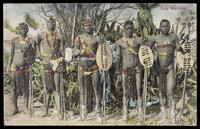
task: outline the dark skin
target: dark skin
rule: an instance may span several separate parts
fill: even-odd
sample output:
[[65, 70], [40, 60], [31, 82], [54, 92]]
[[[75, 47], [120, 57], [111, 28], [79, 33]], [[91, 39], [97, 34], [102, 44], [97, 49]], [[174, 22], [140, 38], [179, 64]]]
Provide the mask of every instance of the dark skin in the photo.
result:
[[[49, 55], [52, 55], [56, 53], [61, 53], [64, 57], [64, 42], [65, 44], [64, 38], [60, 33], [56, 32], [55, 46], [52, 48], [48, 45], [46, 37], [46, 34], [47, 32], [43, 32], [38, 34], [36, 44], [37, 42], [37, 52], [39, 56], [42, 60], [44, 64], [50, 64], [51, 56], [47, 56], [43, 55], [42, 54], [40, 50], [40, 43], [42, 46], [43, 50], [43, 54], [45, 53]], [[58, 114], [59, 118], [61, 116], [60, 93], [60, 74], [55, 72], [53, 76], [54, 77], [55, 87], [55, 98]], [[44, 108], [45, 110], [42, 116], [44, 116], [44, 117], [48, 115], [48, 111], [50, 95], [51, 94], [50, 91], [47, 90], [46, 82], [45, 81], [46, 71], [42, 68], [41, 67], [42, 79], [45, 93], [44, 94]], [[47, 20], [46, 23], [48, 32], [54, 32], [55, 30], [56, 25], [56, 21], [54, 20]], [[52, 47], [54, 44], [54, 40], [50, 40], [49, 42]], [[50, 38], [50, 33], [49, 35]]]
[[[133, 54], [129, 52], [127, 48], [127, 44], [125, 43], [124, 39], [133, 39], [134, 27], [133, 25], [125, 25], [124, 29], [125, 33], [125, 37], [122, 38], [117, 41], [116, 42], [116, 56], [117, 60], [116, 69], [116, 73], [120, 73], [120, 66], [121, 64], [123, 68], [128, 68], [135, 67], [136, 71], [137, 70], [141, 69], [138, 67], [139, 61], [138, 55]], [[128, 80], [127, 82], [128, 75], [126, 74], [118, 74], [118, 81], [122, 81], [123, 95], [123, 111], [127, 116], [128, 110], [127, 112], [128, 101], [128, 97], [127, 84]], [[142, 75], [140, 71], [139, 73], [136, 74], [136, 78], [137, 96], [138, 100], [137, 101], [139, 109], [139, 114], [141, 114], [141, 108], [142, 104], [141, 91], [142, 86], [141, 83], [142, 79]], [[131, 47], [135, 47], [135, 49], [133, 49], [137, 52], [139, 51], [139, 47], [144, 44], [143, 43], [142, 39], [138, 37], [135, 37], [134, 40], [135, 41], [129, 40], [128, 43]]]
[[[20, 37], [16, 37], [12, 39], [11, 44], [11, 48], [9, 60], [8, 67], [8, 72], [11, 77], [12, 89], [11, 98], [13, 110], [11, 113], [11, 115], [14, 115], [19, 112], [18, 111], [17, 102], [19, 94], [18, 93], [16, 90], [17, 90], [16, 82], [16, 78], [15, 77], [16, 73], [12, 71], [17, 71], [21, 70], [21, 68], [25, 65], [24, 54], [24, 50], [25, 49], [30, 46], [32, 46], [35, 50], [35, 44], [36, 44], [34, 40], [28, 37], [27, 39], [27, 37], [28, 27], [20, 27]], [[24, 77], [25, 90], [24, 97], [24, 112], [26, 113], [28, 110], [29, 92], [28, 90], [29, 88], [29, 73], [28, 71], [24, 73], [22, 73]], [[21, 47], [20, 41], [24, 41], [26, 38], [26, 44], [25, 42], [24, 49], [23, 49], [22, 45]]]
[[[84, 91], [85, 88], [83, 87], [87, 87], [84, 84], [84, 72], [81, 68], [81, 66], [86, 67], [90, 67], [96, 64], [96, 60], [92, 58], [88, 58], [81, 54], [81, 51], [85, 48], [79, 47], [82, 45], [79, 45], [79, 40], [77, 36], [75, 40], [75, 45], [73, 53], [73, 56], [77, 58], [79, 56], [78, 76], [78, 77], [80, 89], [80, 97], [86, 98], [86, 91]], [[87, 38], [84, 38], [84, 42], [89, 46], [92, 51], [96, 54], [96, 52], [98, 48], [98, 46], [102, 44], [103, 42], [103, 40], [97, 35], [98, 36], [93, 36], [93, 25], [92, 27], [91, 23], [87, 23], [89, 24], [84, 24], [84, 28], [85, 32], [82, 36], [84, 35]], [[98, 90], [99, 89], [98, 87], [99, 71], [98, 71], [96, 72], [95, 72], [90, 75], [92, 78], [92, 83], [94, 91], [95, 97], [96, 108], [99, 109], [100, 107], [100, 103], [99, 96], [100, 94]], [[83, 105], [86, 105], [86, 99], [83, 99]]]
[[[171, 53], [171, 54], [167, 56], [159, 55], [158, 53], [157, 58], [157, 63], [159, 63], [159, 67], [164, 67], [168, 69], [169, 71], [167, 74], [167, 89], [166, 93], [163, 93], [163, 91], [159, 90], [159, 95], [161, 108], [161, 112], [165, 112], [166, 110], [166, 98], [168, 95], [169, 102], [170, 112], [168, 113], [175, 114], [175, 101], [174, 97], [175, 85], [175, 81], [174, 62], [174, 54], [175, 50], [180, 50], [181, 46], [179, 42], [179, 39], [177, 35], [172, 33], [173, 34], [169, 33], [170, 27], [170, 23], [166, 22], [161, 22], [160, 26], [161, 32], [162, 33], [156, 36], [150, 41], [149, 46], [152, 48], [154, 45], [156, 48], [156, 52], [159, 53], [164, 52]], [[158, 74], [157, 77], [157, 82], [159, 86], [160, 80], [160, 74]], [[167, 45], [165, 44], [172, 45], [169, 47], [162, 47], [164, 45]], [[160, 47], [158, 46], [162, 46]], [[184, 55], [184, 52], [183, 53]], [[157, 68], [158, 70], [158, 67]]]

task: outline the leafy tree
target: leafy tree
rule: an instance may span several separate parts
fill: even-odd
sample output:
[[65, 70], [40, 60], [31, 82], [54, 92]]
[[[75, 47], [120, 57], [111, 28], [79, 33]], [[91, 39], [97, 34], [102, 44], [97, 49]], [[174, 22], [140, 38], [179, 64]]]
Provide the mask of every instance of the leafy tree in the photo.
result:
[[25, 17], [25, 21], [29, 26], [35, 30], [38, 28], [39, 23], [37, 23], [33, 17], [28, 13], [26, 13], [24, 17]]

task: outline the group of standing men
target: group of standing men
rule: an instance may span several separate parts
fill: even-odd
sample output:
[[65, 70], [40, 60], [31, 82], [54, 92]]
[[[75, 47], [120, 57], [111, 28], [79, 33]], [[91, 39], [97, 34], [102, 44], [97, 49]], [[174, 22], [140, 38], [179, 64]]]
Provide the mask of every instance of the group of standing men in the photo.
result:
[[[165, 19], [160, 22], [160, 27], [161, 33], [156, 36], [148, 43], [144, 43], [141, 37], [138, 37], [135, 33], [134, 23], [130, 20], [127, 20], [124, 24], [124, 36], [115, 42], [116, 50], [116, 73], [118, 80], [122, 82], [123, 94], [123, 101], [122, 120], [127, 121], [129, 112], [128, 109], [128, 101], [131, 97], [137, 101], [138, 118], [142, 118], [142, 89], [143, 67], [140, 62], [138, 54], [140, 46], [146, 45], [151, 48], [154, 47], [157, 53], [155, 61], [157, 66], [157, 76], [161, 109], [160, 115], [162, 121], [165, 121], [167, 117], [167, 106], [166, 99], [169, 98], [169, 106], [170, 110], [169, 114], [173, 123], [175, 122], [175, 111], [174, 90], [175, 86], [174, 59], [174, 55], [175, 49], [185, 54], [179, 43], [179, 39], [177, 35], [169, 33], [170, 29], [170, 22]], [[60, 76], [65, 70], [66, 64], [62, 62], [65, 56], [64, 54], [64, 38], [60, 33], [56, 32], [56, 21], [54, 17], [49, 17], [46, 23], [47, 27], [47, 31], [38, 34], [36, 42], [27, 35], [28, 30], [28, 26], [25, 22], [19, 24], [20, 37], [14, 38], [11, 42], [11, 52], [8, 66], [8, 70], [11, 76], [12, 84], [12, 93], [11, 97], [13, 109], [12, 115], [18, 113], [17, 100], [19, 95], [24, 93], [25, 111], [28, 111], [29, 87], [29, 67], [34, 61], [31, 63], [27, 63], [28, 58], [35, 60], [35, 52], [42, 61], [42, 65], [41, 70], [44, 89], [44, 110], [42, 117], [48, 116], [48, 112], [50, 95], [55, 90], [55, 100], [59, 119], [63, 119], [62, 116], [63, 110], [61, 104], [60, 83], [62, 83]], [[99, 82], [100, 71], [96, 62], [96, 54], [98, 47], [105, 42], [102, 37], [98, 35], [94, 35], [94, 27], [91, 20], [86, 20], [82, 22], [84, 27], [85, 33], [76, 37], [73, 52], [74, 58], [79, 58], [78, 69], [78, 77], [80, 92], [80, 119], [85, 121], [87, 112], [87, 94], [86, 92], [88, 88], [87, 82], [88, 77], [91, 77], [95, 100], [94, 104], [95, 110], [95, 115], [97, 119], [101, 117], [101, 101], [102, 97], [99, 91], [100, 87]], [[32, 54], [30, 51], [26, 57], [26, 49], [31, 47], [34, 48]], [[164, 81], [168, 85], [163, 84], [162, 75], [165, 74], [167, 81]]]

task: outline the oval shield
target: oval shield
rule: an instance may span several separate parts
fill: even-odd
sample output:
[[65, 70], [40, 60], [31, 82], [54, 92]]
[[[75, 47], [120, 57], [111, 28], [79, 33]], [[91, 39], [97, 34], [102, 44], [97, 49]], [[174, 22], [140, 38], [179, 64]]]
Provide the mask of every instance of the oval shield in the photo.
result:
[[110, 48], [107, 44], [103, 43], [105, 44], [100, 45], [97, 50], [96, 55], [96, 60], [98, 67], [102, 70], [109, 70], [112, 64], [112, 52]]
[[27, 48], [26, 49], [24, 53], [24, 58], [27, 65], [32, 65], [34, 62], [36, 58], [36, 54], [35, 49], [31, 46]]
[[[194, 62], [193, 58], [192, 57], [191, 53], [186, 53], [184, 56], [181, 52], [177, 52], [176, 59], [177, 57], [177, 62], [178, 66], [184, 70], [187, 70], [193, 66]], [[188, 42], [184, 43], [180, 46], [185, 50], [187, 50], [185, 49], [190, 50], [191, 49], [190, 44], [191, 43]]]
[[154, 57], [151, 49], [147, 46], [141, 46], [139, 50], [139, 53], [138, 54], [140, 63], [146, 68], [150, 68], [153, 64], [153, 59]]
[[66, 70], [66, 65], [63, 55], [61, 53], [57, 53], [53, 55], [50, 61], [50, 62], [52, 65], [53, 72], [54, 71], [60, 73], [64, 73]]

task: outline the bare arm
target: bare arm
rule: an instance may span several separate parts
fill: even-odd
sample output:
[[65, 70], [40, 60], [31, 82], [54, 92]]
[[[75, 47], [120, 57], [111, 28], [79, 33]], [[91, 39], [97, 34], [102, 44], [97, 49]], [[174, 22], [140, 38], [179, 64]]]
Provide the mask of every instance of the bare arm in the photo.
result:
[[154, 38], [152, 38], [149, 42], [148, 46], [151, 48], [153, 47], [156, 42], [155, 36]]
[[61, 36], [60, 43], [60, 51], [64, 58], [65, 58], [65, 54], [64, 49], [65, 40], [63, 36]]
[[37, 35], [36, 44], [36, 51], [39, 57], [41, 58], [42, 56], [41, 55], [40, 46], [41, 40], [42, 42], [41, 35], [39, 34]]
[[186, 53], [181, 46], [180, 43], [179, 37], [176, 35], [174, 35], [175, 38], [174, 43], [175, 41], [176, 50], [182, 53], [183, 54], [185, 54]]
[[99, 46], [104, 43], [103, 37], [99, 37], [99, 39], [98, 46]]
[[121, 51], [120, 42], [118, 41], [115, 43], [116, 47], [116, 74], [120, 74], [120, 66], [121, 58], [120, 60], [121, 55]]
[[32, 46], [35, 50], [36, 53], [36, 41], [32, 39], [32, 43], [31, 44]]
[[10, 74], [11, 67], [12, 61], [13, 63], [14, 52], [15, 48], [14, 39], [11, 41], [11, 46], [9, 58], [8, 67], [8, 71]]
[[136, 44], [140, 46], [143, 46], [144, 44], [144, 43], [141, 37], [137, 37], [136, 40]]
[[74, 48], [72, 52], [73, 53], [73, 57], [77, 58], [80, 53], [79, 43], [80, 41], [79, 40], [79, 36], [77, 36], [75, 40], [75, 41], [74, 45], [75, 44]]

